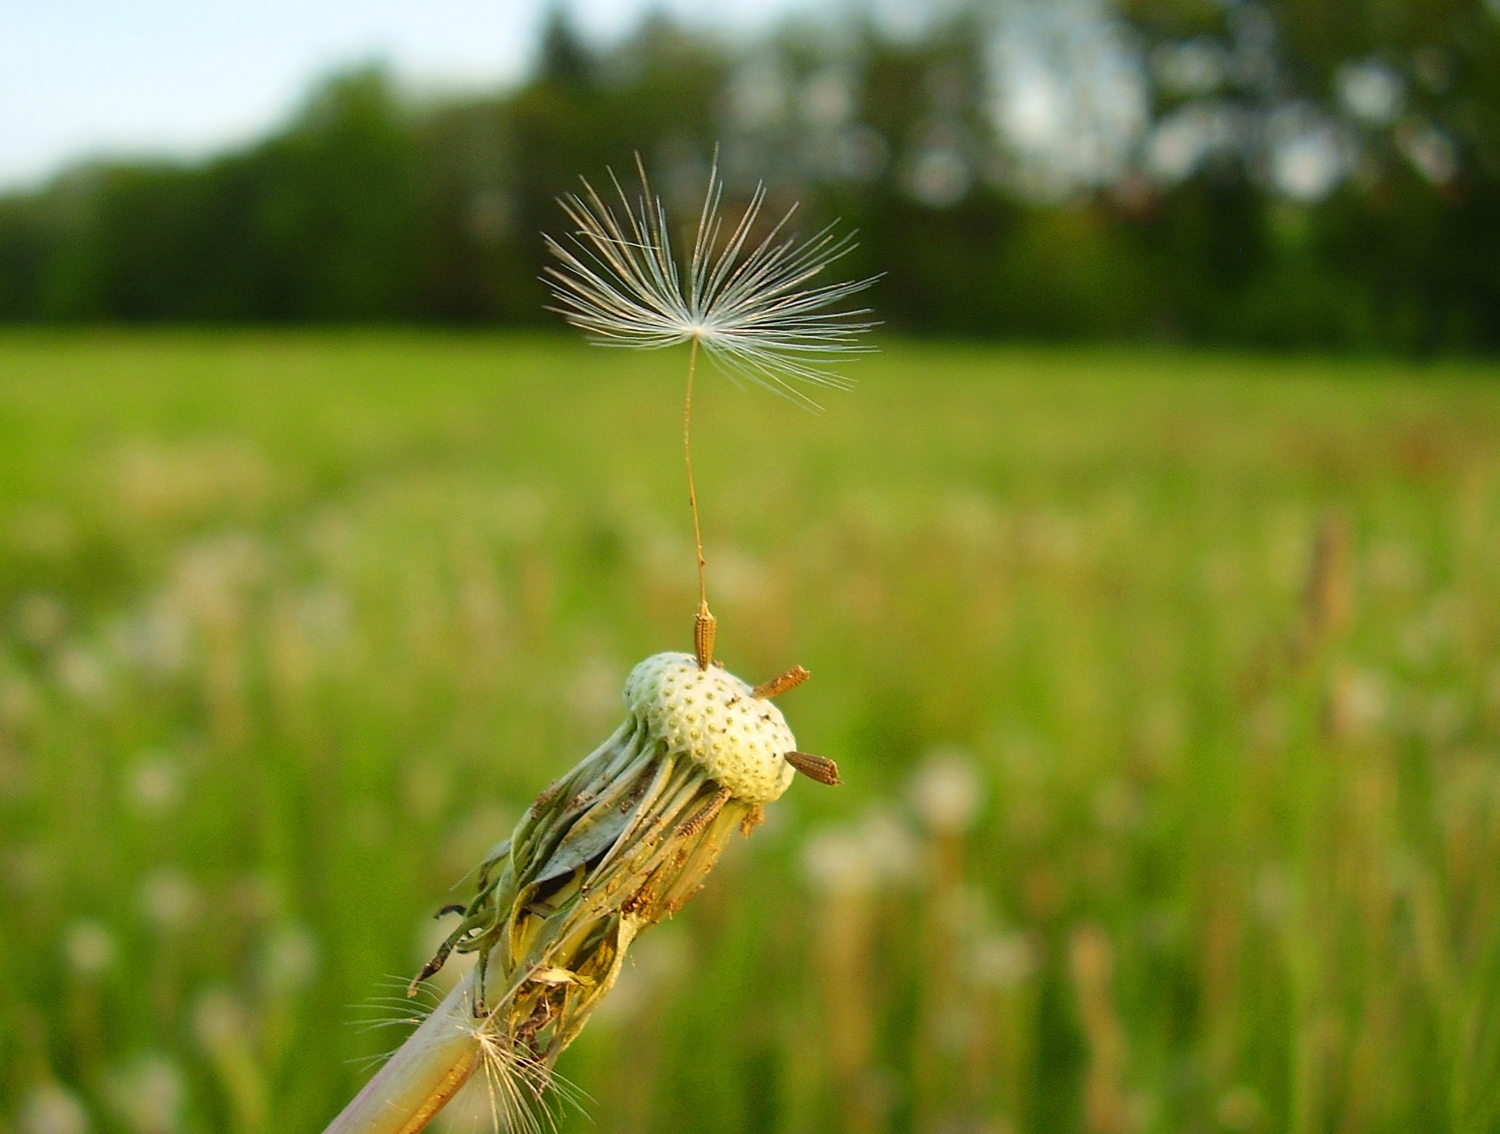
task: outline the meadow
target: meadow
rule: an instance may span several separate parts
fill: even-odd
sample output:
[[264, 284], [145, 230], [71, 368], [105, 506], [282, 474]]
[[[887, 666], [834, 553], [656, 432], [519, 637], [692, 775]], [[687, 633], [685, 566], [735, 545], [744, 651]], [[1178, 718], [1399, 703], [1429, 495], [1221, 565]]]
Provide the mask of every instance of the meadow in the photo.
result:
[[[563, 1131], [777, 1134], [1500, 1131], [1500, 367], [1464, 364], [890, 342], [819, 415], [713, 377], [701, 384], [694, 445], [721, 659], [751, 681], [803, 663], [814, 678], [781, 701], [802, 748], [839, 760], [844, 787], [798, 781], [683, 914], [642, 938], [620, 983], [560, 1068], [589, 1100], [558, 1115]], [[623, 676], [646, 654], [689, 647], [696, 589], [680, 454], [680, 359], [596, 350], [563, 338], [389, 332], [32, 332], [0, 335], [0, 1066], [0, 1132], [318, 1132], [410, 1025], [402, 989], [444, 930], [432, 915], [544, 784], [585, 755], [620, 722]]]

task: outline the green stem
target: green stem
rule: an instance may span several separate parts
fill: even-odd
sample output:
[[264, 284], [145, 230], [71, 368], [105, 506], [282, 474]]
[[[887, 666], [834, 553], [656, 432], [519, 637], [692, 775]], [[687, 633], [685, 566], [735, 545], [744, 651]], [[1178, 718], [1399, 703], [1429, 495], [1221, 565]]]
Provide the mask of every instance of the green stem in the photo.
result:
[[684, 408], [684, 452], [690, 504], [694, 531], [700, 599], [700, 614], [705, 614], [709, 611], [706, 599], [706, 565], [703, 549], [691, 454], [691, 418], [695, 373], [700, 341], [695, 336], [691, 342]]
[[472, 969], [334, 1120], [323, 1134], [418, 1134], [467, 1081], [480, 1062], [480, 1043], [470, 1009], [474, 973]]

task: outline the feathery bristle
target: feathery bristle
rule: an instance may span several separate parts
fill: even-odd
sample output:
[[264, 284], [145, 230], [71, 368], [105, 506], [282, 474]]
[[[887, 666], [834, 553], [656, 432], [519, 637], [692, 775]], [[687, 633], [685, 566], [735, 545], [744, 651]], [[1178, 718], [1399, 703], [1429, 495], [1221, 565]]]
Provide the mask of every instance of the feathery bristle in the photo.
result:
[[562, 264], [546, 270], [559, 313], [601, 345], [654, 349], [696, 340], [723, 370], [811, 405], [815, 403], [794, 383], [846, 387], [849, 381], [829, 369], [844, 356], [871, 350], [856, 340], [875, 324], [860, 319], [869, 310], [829, 311], [832, 306], [871, 285], [877, 277], [813, 286], [811, 280], [856, 247], [851, 234], [837, 235], [830, 225], [803, 242], [784, 234], [795, 212], [795, 205], [754, 245], [750, 241], [768, 194], [759, 184], [743, 214], [726, 237], [720, 211], [724, 185], [714, 163], [684, 279], [673, 253], [665, 207], [653, 193], [639, 160], [640, 196], [633, 202], [611, 172], [620, 214], [585, 180], [582, 191], [559, 201], [577, 228], [570, 236], [571, 247], [547, 236], [546, 245]]

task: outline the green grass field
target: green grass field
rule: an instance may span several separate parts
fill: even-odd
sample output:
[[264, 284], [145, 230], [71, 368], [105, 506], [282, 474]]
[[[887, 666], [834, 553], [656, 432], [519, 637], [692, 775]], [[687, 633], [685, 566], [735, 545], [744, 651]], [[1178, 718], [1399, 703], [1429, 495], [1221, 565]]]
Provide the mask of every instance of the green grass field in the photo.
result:
[[[839, 759], [846, 787], [799, 781], [682, 916], [642, 938], [616, 991], [561, 1067], [593, 1100], [559, 1119], [565, 1131], [996, 1133], [1500, 1131], [1500, 367], [890, 344], [820, 416], [716, 379], [703, 384], [695, 443], [721, 659], [751, 681], [802, 662], [815, 678], [782, 702], [803, 748]], [[430, 916], [543, 785], [614, 729], [624, 673], [647, 653], [688, 646], [696, 591], [679, 451], [681, 358], [607, 352], [548, 338], [351, 334], [8, 334], [0, 338], [0, 1090], [0, 1132], [318, 1132], [407, 1028], [400, 990], [443, 930]]]

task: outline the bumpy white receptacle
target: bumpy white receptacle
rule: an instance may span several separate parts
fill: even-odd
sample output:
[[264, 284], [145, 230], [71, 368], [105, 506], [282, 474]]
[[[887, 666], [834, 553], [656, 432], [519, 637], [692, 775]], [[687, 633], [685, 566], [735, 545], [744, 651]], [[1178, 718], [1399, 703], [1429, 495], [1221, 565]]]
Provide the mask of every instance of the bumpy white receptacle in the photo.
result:
[[708, 775], [738, 798], [760, 805], [780, 797], [796, 774], [783, 755], [797, 747], [781, 712], [768, 701], [753, 698], [751, 686], [716, 665], [702, 671], [691, 654], [668, 652], [649, 657], [634, 668], [625, 683], [624, 698], [629, 712], [673, 752], [684, 754], [703, 766]]

